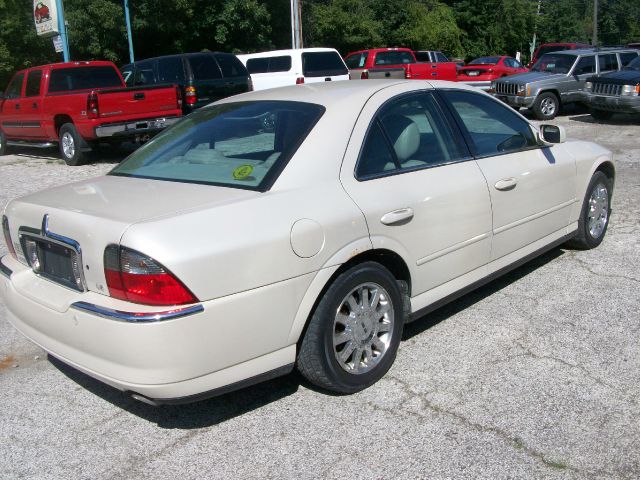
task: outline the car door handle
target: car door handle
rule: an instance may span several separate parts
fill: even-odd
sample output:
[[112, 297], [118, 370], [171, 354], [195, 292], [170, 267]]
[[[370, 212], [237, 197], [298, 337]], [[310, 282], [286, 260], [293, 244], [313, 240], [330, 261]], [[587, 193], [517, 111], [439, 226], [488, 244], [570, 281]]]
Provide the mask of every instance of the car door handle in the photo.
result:
[[37, 109], [38, 108], [38, 104], [34, 102], [33, 104], [32, 102], [32, 107], [33, 109]]
[[505, 178], [507, 179], [502, 179], [495, 183], [494, 187], [498, 190], [503, 191], [507, 191], [511, 190], [515, 188], [517, 184], [517, 180], [514, 178]]
[[408, 207], [403, 208], [399, 209], [386, 213], [381, 219], [381, 223], [389, 226], [394, 225], [403, 225], [409, 222], [413, 218], [414, 214], [413, 210]]
[[145, 98], [145, 94], [143, 93], [134, 93], [133, 97], [135, 101], [136, 100], [141, 100]]
[[20, 109], [20, 104], [15, 104], [15, 109], [18, 110]]

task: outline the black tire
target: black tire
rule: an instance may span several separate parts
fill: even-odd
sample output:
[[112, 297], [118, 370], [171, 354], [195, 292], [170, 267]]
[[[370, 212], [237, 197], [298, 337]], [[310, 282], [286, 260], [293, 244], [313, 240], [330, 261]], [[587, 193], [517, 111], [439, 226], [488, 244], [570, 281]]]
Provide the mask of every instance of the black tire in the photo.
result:
[[78, 133], [75, 127], [72, 123], [67, 123], [62, 125], [59, 131], [59, 147], [60, 155], [67, 165], [72, 166], [78, 166], [83, 165], [86, 161], [86, 156], [84, 151], [89, 150], [89, 146]]
[[539, 120], [550, 120], [554, 118], [559, 114], [561, 105], [557, 96], [551, 92], [542, 92], [536, 99], [533, 105], [532, 110], [535, 116]]
[[603, 110], [591, 108], [590, 110], [590, 114], [594, 119], [599, 120], [607, 120], [611, 118], [613, 116], [614, 112]]
[[0, 131], [0, 156], [3, 156], [8, 154], [9, 153], [8, 148], [6, 142], [6, 137], [2, 131], [1, 129]]
[[[580, 249], [591, 249], [600, 245], [604, 238], [609, 222], [611, 211], [611, 201], [613, 185], [611, 180], [603, 173], [599, 171], [594, 173], [587, 188], [580, 214], [576, 236], [566, 244], [570, 247]], [[592, 203], [595, 208], [593, 212], [591, 209]], [[604, 205], [604, 198], [606, 198], [606, 205]], [[602, 188], [607, 191], [603, 193]]]
[[[403, 298], [398, 282], [388, 270], [376, 262], [366, 262], [348, 269], [337, 277], [320, 300], [313, 313], [299, 349], [297, 360], [297, 368], [310, 382], [324, 389], [343, 394], [353, 393], [365, 389], [383, 377], [394, 362], [404, 326], [404, 315]], [[358, 297], [363, 305], [350, 315], [344, 315], [350, 307], [349, 298], [359, 305]], [[375, 308], [370, 308], [367, 316], [367, 307], [373, 303], [368, 295], [360, 294], [364, 289], [376, 298], [376, 291], [379, 300], [375, 302]], [[334, 338], [341, 336], [349, 339], [340, 343], [341, 337], [334, 347]], [[342, 323], [337, 318], [349, 320], [350, 326]], [[337, 357], [346, 353], [346, 359], [339, 361]], [[383, 351], [375, 345], [386, 345]]]

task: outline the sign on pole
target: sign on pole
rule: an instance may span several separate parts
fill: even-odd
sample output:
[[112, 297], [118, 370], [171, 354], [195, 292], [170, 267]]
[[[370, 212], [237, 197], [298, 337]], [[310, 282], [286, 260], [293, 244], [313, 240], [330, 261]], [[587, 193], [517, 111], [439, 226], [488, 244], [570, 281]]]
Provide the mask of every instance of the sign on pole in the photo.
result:
[[34, 19], [37, 35], [44, 37], [49, 37], [58, 35], [60, 32], [58, 22], [58, 14], [55, 0], [34, 0], [33, 5]]
[[56, 35], [58, 36], [52, 37], [52, 39], [54, 47], [56, 53], [60, 53], [63, 52], [63, 47], [62, 38], [60, 35]]

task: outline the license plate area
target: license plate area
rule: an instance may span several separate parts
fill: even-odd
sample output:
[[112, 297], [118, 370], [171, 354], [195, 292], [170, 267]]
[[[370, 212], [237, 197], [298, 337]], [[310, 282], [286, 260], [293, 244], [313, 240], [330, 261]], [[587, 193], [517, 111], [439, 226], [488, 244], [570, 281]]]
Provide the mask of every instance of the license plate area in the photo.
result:
[[26, 258], [34, 273], [45, 278], [68, 288], [78, 291], [85, 291], [82, 274], [82, 264], [80, 256], [76, 250], [61, 243], [42, 238], [37, 236], [26, 235], [22, 234], [21, 239], [22, 247]]

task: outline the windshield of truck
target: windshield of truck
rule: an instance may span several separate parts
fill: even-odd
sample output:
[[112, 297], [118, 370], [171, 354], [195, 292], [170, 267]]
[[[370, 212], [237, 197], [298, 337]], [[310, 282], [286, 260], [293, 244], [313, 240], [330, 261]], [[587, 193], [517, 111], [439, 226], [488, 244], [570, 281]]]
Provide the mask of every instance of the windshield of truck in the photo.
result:
[[551, 53], [542, 56], [531, 69], [531, 71], [553, 73], [559, 73], [564, 74], [568, 73], [575, 62], [577, 57], [574, 55], [567, 55]]
[[500, 59], [500, 57], [480, 57], [469, 62], [469, 65], [481, 64], [494, 65], [498, 63]]
[[623, 69], [626, 70], [633, 70], [640, 71], [640, 56], [638, 56], [624, 67]]
[[254, 101], [227, 103], [203, 108], [193, 113], [153, 138], [111, 171], [109, 175], [222, 186], [260, 191], [268, 190], [324, 112], [324, 107], [315, 104], [287, 101]]
[[123, 83], [115, 67], [107, 66], [82, 66], [84, 67], [61, 68], [53, 69], [50, 74], [49, 89], [50, 93], [78, 90], [92, 89], [99, 88], [122, 87]]
[[322, 52], [306, 52], [302, 53], [302, 65], [303, 75], [307, 77], [313, 77], [345, 75], [348, 75], [348, 70], [344, 62], [340, 56], [336, 51], [324, 51]]

